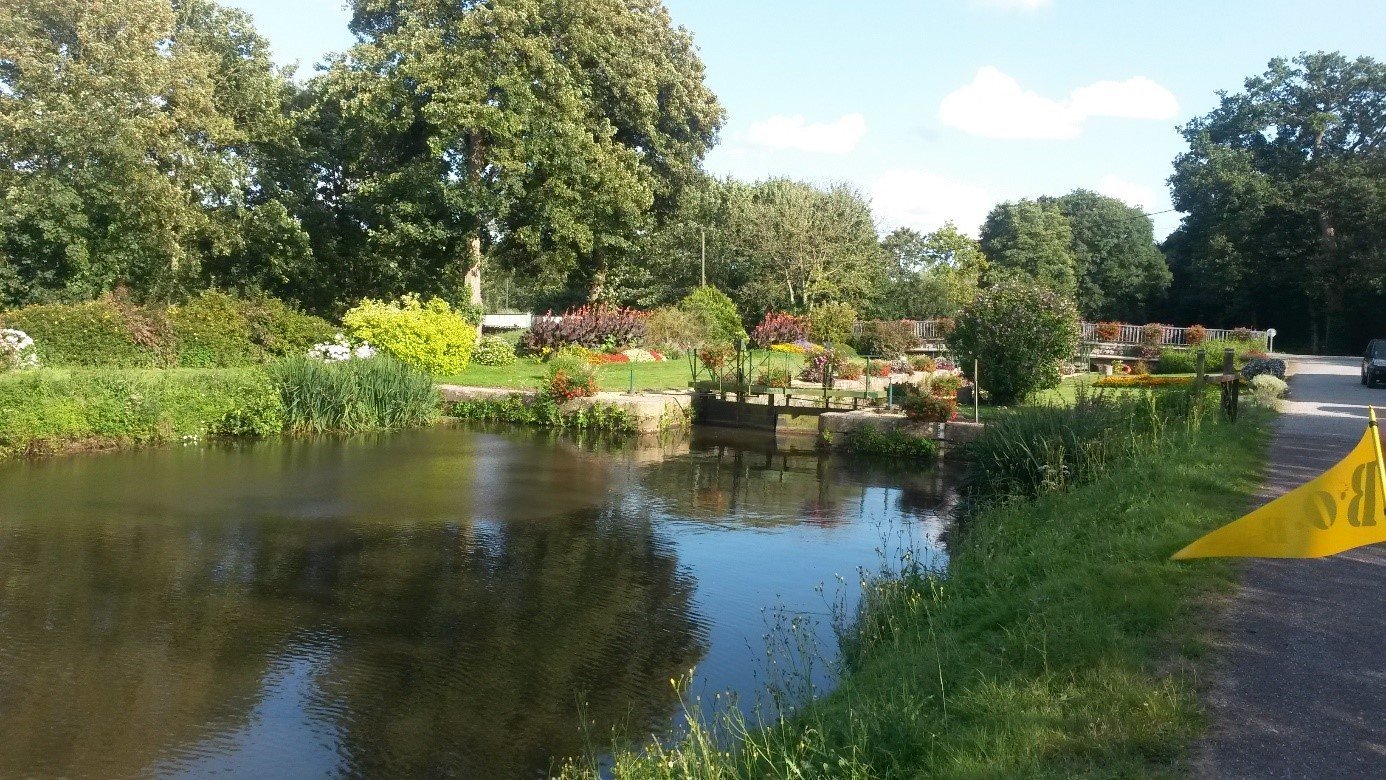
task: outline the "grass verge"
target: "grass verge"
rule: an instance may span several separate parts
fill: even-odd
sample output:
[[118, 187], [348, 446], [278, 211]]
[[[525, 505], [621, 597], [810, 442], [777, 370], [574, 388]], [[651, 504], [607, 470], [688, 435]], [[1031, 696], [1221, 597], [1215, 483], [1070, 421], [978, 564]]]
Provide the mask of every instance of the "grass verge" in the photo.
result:
[[385, 356], [369, 360], [327, 365], [297, 357], [262, 367], [222, 369], [46, 369], [0, 374], [0, 458], [21, 455], [42, 455], [163, 443], [190, 437], [261, 437], [285, 432], [312, 433], [407, 427], [426, 424], [438, 417], [440, 399], [429, 377]]
[[37, 455], [165, 442], [188, 436], [260, 436], [279, 432], [283, 426], [282, 409], [276, 388], [264, 371], [257, 369], [190, 369], [156, 370], [87, 369], [57, 370], [46, 369], [0, 375], [0, 457], [27, 454]]
[[[1206, 648], [1203, 626], [1213, 596], [1231, 589], [1235, 570], [1222, 562], [1171, 563], [1167, 557], [1185, 543], [1245, 512], [1260, 482], [1268, 433], [1266, 412], [1254, 412], [1237, 424], [1175, 422], [1134, 433], [1141, 445], [1112, 448], [1118, 454], [1085, 482], [1063, 484], [1035, 498], [985, 503], [954, 538], [946, 577], [912, 569], [869, 580], [859, 621], [843, 638], [847, 673], [834, 693], [765, 728], [754, 729], [735, 716], [698, 726], [678, 742], [616, 753], [614, 774], [619, 777], [1122, 777], [1177, 773], [1187, 748], [1203, 729], [1194, 668]], [[595, 775], [592, 769], [570, 768], [570, 776]]]

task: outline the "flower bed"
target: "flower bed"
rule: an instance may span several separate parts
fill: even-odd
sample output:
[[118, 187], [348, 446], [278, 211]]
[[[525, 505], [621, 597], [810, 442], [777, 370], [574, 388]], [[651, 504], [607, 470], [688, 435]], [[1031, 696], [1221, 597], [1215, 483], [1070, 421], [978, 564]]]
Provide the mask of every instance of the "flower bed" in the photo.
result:
[[0, 372], [10, 370], [39, 367], [39, 361], [34, 340], [23, 331], [15, 329], [0, 329]]
[[1159, 387], [1180, 386], [1191, 384], [1191, 377], [1160, 375], [1134, 375], [1127, 375], [1103, 377], [1095, 383], [1095, 387], [1126, 388]]

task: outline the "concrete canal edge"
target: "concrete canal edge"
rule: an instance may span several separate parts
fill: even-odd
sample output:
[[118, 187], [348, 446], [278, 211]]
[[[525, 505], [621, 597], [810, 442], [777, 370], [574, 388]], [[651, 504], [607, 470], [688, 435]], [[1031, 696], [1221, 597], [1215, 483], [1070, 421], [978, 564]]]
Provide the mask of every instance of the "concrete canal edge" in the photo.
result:
[[[634, 394], [603, 392], [591, 397], [574, 399], [566, 402], [559, 407], [563, 415], [596, 408], [613, 408], [626, 412], [634, 419], [638, 433], [647, 434], [686, 428], [692, 418], [693, 397], [691, 392], [670, 391], [659, 393], [650, 392]], [[516, 398], [527, 404], [535, 402], [540, 395], [537, 390], [439, 385], [438, 389], [445, 404], [472, 401], [500, 401]]]
[[855, 410], [836, 412], [824, 412], [819, 417], [819, 440], [830, 447], [841, 447], [846, 445], [853, 432], [869, 427], [883, 433], [896, 432], [916, 438], [934, 440], [941, 445], [940, 452], [945, 452], [951, 447], [975, 440], [985, 428], [985, 424], [963, 421], [953, 421], [942, 423], [928, 423], [909, 420], [904, 414], [871, 410]]

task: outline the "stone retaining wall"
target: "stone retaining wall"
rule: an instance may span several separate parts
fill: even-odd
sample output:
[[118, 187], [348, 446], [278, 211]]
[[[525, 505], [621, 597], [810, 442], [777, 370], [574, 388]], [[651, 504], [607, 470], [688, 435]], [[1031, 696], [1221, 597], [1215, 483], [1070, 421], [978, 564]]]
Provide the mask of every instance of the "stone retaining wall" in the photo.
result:
[[974, 440], [982, 433], [986, 424], [963, 421], [954, 421], [946, 423], [923, 423], [911, 421], [903, 413], [884, 412], [873, 410], [856, 410], [858, 411], [826, 412], [819, 416], [819, 437], [821, 442], [833, 447], [844, 446], [852, 431], [869, 426], [884, 432], [897, 431], [920, 438], [931, 439], [940, 443], [943, 449]]

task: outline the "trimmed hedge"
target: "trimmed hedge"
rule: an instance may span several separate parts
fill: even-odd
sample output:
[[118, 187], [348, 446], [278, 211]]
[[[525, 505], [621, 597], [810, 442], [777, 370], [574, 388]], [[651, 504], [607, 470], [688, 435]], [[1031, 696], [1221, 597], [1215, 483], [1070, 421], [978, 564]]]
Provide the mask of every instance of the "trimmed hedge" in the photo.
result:
[[63, 368], [221, 368], [253, 366], [278, 357], [303, 354], [314, 344], [329, 340], [336, 330], [325, 320], [293, 310], [283, 302], [269, 297], [238, 298], [218, 291], [207, 291], [179, 305], [139, 305], [118, 294], [83, 303], [34, 305], [0, 314], [0, 324], [24, 331], [34, 339], [43, 366]]
[[168, 338], [162, 317], [152, 329], [144, 317], [132, 324], [124, 308], [109, 297], [100, 300], [76, 304], [40, 304], [4, 313], [0, 317], [5, 327], [19, 329], [33, 338], [42, 364], [51, 367], [91, 367], [138, 368], [159, 366], [165, 363]]

